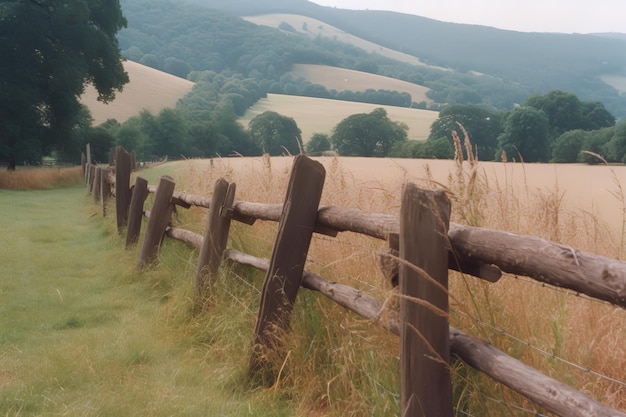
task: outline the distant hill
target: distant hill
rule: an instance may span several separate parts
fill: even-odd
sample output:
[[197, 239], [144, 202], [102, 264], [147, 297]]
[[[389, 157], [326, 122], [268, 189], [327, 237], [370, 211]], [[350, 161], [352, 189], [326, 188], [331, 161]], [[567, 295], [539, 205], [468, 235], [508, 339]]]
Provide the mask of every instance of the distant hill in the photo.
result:
[[292, 14], [264, 14], [253, 16], [243, 16], [244, 19], [253, 23], [278, 28], [285, 23], [289, 25], [296, 31], [307, 35], [312, 38], [319, 36], [351, 44], [368, 52], [377, 54], [402, 62], [414, 65], [426, 65], [416, 57], [387, 48], [381, 46], [377, 44], [355, 36], [319, 20], [305, 16]]
[[293, 69], [289, 74], [296, 78], [302, 77], [313, 83], [322, 85], [328, 89], [333, 89], [339, 91], [345, 90], [356, 91], [364, 91], [371, 89], [393, 90], [410, 94], [413, 102], [431, 101], [427, 96], [428, 88], [411, 83], [392, 78], [364, 72], [334, 67], [319, 65], [315, 65], [295, 64]]
[[[602, 81], [607, 76], [617, 77], [626, 76], [626, 34], [593, 35], [540, 33], [526, 33], [473, 25], [448, 23], [422, 17], [393, 12], [348, 10], [320, 6], [305, 0], [266, 0], [262, 2], [251, 0], [191, 0], [195, 3], [244, 16], [284, 13], [301, 15], [316, 19], [339, 30], [378, 45], [413, 56], [425, 63], [452, 69], [462, 74], [479, 73], [527, 88], [528, 93], [542, 93], [556, 89], [573, 92], [585, 101], [601, 101], [618, 116], [626, 117], [626, 96], [621, 96], [613, 86]], [[438, 101], [445, 100], [445, 97], [438, 97]]]
[[126, 61], [123, 66], [129, 75], [130, 82], [124, 86], [123, 92], [117, 93], [114, 101], [108, 104], [97, 101], [97, 92], [93, 86], [88, 86], [80, 101], [88, 107], [94, 120], [94, 126], [102, 123], [108, 119], [115, 119], [121, 123], [145, 109], [155, 114], [167, 107], [175, 107], [177, 101], [191, 90], [193, 83], [189, 81], [148, 67], [131, 61]]

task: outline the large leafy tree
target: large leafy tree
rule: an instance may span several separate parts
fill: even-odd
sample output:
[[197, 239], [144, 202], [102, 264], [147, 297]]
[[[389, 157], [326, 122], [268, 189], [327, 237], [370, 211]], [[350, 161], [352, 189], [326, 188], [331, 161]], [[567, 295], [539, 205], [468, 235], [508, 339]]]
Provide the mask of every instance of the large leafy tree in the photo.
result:
[[550, 158], [549, 120], [545, 113], [532, 107], [521, 107], [511, 111], [507, 116], [504, 125], [504, 131], [498, 138], [500, 150], [496, 156], [500, 156], [501, 152], [504, 151], [509, 159], [522, 160], [528, 162], [547, 162]]
[[340, 155], [353, 156], [364, 156], [368, 157], [375, 156], [387, 156], [392, 148], [399, 142], [406, 141], [407, 137], [408, 127], [406, 124], [392, 121], [388, 117], [385, 108], [377, 108], [371, 112], [351, 115], [340, 122], [335, 128], [331, 139], [334, 148]]
[[45, 154], [65, 145], [71, 139], [75, 128], [82, 118], [78, 98], [83, 92], [86, 84], [91, 83], [96, 87], [101, 101], [108, 103], [129, 79], [122, 65], [116, 34], [126, 23], [118, 0], [1, 0], [0, 8], [0, 159], [36, 162]]
[[476, 105], [455, 105], [444, 108], [439, 114], [438, 119], [433, 122], [428, 140], [429, 141], [445, 138], [452, 144], [452, 131], [461, 132], [458, 123], [462, 124], [468, 133], [471, 141], [475, 148], [474, 153], [481, 160], [492, 160], [498, 145], [497, 138], [501, 132], [502, 126], [500, 113], [493, 112]]
[[301, 131], [298, 127], [294, 119], [271, 111], [267, 111], [251, 119], [249, 126], [251, 136], [262, 150], [271, 155], [281, 155], [287, 152], [291, 154], [299, 154], [302, 150], [302, 142]]

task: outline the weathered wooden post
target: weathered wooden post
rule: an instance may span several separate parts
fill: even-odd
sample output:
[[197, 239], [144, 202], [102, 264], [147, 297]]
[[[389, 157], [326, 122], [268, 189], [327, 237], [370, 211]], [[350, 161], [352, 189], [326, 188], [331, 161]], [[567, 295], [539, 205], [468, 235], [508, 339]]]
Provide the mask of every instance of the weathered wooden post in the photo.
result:
[[266, 353], [274, 349], [280, 349], [280, 337], [288, 328], [290, 314], [300, 285], [310, 243], [315, 228], [318, 209], [325, 178], [325, 170], [321, 164], [302, 155], [295, 158], [278, 228], [278, 234], [273, 249], [261, 296], [261, 302], [255, 330], [253, 350], [250, 365], [250, 376], [263, 384], [274, 383], [275, 375], [266, 359]]
[[86, 158], [84, 174], [85, 176], [85, 183], [89, 185], [90, 179], [90, 172], [89, 168], [91, 164], [91, 158], [90, 145], [88, 142], [86, 145]]
[[116, 148], [115, 177], [115, 195], [118, 232], [127, 225], [128, 217], [128, 213], [130, 202], [130, 177], [131, 173], [130, 164], [130, 156], [126, 150], [119, 146]]
[[137, 269], [141, 269], [153, 260], [156, 256], [167, 227], [169, 225], [172, 209], [171, 200], [175, 186], [174, 181], [166, 177], [161, 177], [154, 198], [154, 202], [146, 230], [137, 265]]
[[99, 203], [101, 196], [101, 186], [102, 168], [100, 167], [96, 167], [95, 169], [95, 173], [93, 185], [93, 195], [95, 203]]
[[137, 177], [135, 183], [132, 194], [130, 206], [126, 242], [126, 249], [137, 243], [139, 237], [143, 214], [144, 203], [149, 193], [148, 190], [148, 181], [140, 177]]
[[89, 167], [89, 174], [88, 187], [89, 193], [93, 193], [94, 183], [95, 178], [96, 166], [92, 164], [90, 164]]
[[195, 285], [198, 302], [202, 302], [207, 294], [207, 292], [219, 269], [223, 254], [227, 244], [231, 221], [231, 217], [228, 215], [227, 210], [231, 209], [233, 205], [236, 186], [234, 183], [230, 185], [225, 179], [221, 178], [216, 181], [208, 212], [203, 241], [198, 260]]
[[449, 417], [453, 416], [451, 379], [449, 363], [450, 358], [448, 312], [448, 253], [449, 249], [448, 232], [450, 213], [450, 202], [444, 191], [428, 191], [419, 189], [413, 184], [406, 184], [403, 188], [400, 222], [400, 294], [401, 380], [401, 415], [427, 417], [438, 416]]
[[101, 200], [103, 217], [106, 216], [106, 207], [108, 199], [111, 197], [111, 185], [108, 178], [110, 172], [110, 168], [102, 169], [101, 180]]

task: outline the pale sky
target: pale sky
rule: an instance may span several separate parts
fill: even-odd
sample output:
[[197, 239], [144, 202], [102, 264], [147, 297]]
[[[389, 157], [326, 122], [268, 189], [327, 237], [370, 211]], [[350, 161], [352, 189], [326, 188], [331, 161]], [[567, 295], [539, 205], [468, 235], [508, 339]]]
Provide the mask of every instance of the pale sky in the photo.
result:
[[448, 22], [477, 24], [512, 30], [530, 32], [592, 33], [603, 32], [615, 32], [626, 33], [626, 0], [310, 0], [320, 5], [350, 9], [390, 10], [422, 16]]

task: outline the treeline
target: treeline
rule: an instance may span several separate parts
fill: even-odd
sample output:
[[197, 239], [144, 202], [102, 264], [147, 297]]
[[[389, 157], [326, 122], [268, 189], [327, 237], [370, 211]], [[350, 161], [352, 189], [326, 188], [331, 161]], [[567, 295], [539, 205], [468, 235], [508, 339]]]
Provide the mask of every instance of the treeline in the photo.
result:
[[[481, 160], [570, 163], [571, 162], [600, 163], [604, 161], [626, 163], [626, 120], [615, 125], [616, 119], [600, 102], [583, 102], [574, 94], [555, 90], [543, 95], [531, 96], [524, 104], [509, 111], [496, 111], [473, 105], [457, 105], [444, 108], [432, 126], [430, 134], [426, 142], [406, 141], [392, 151], [389, 156], [403, 157], [448, 159], [454, 157], [454, 148], [452, 142], [452, 132], [456, 131], [462, 139], [464, 128], [472, 142], [472, 153]], [[463, 152], [467, 154], [464, 143]]]

